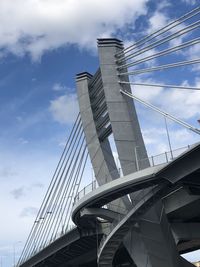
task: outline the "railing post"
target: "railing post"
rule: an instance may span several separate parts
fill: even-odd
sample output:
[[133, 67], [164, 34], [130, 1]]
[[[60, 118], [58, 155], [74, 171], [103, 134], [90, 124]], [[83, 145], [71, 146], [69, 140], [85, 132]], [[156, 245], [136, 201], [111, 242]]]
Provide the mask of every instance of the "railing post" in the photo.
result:
[[166, 161], [168, 163], [167, 151], [166, 153], [165, 151]]
[[154, 163], [154, 157], [152, 155], [151, 159], [152, 157], [152, 165], [155, 166]]
[[167, 137], [170, 150], [172, 161], [173, 159], [172, 147], [171, 144], [170, 137], [168, 128], [166, 116], [164, 116], [165, 125], [166, 129]]

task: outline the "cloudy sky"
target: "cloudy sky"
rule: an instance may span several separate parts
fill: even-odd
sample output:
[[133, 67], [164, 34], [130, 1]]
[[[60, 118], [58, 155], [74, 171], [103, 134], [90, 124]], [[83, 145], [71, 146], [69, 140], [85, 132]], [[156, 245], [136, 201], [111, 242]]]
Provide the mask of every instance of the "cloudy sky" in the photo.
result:
[[[2, 266], [9, 267], [14, 263], [14, 249], [17, 258], [29, 232], [42, 198], [49, 183], [78, 110], [74, 77], [78, 73], [84, 71], [94, 73], [98, 66], [96, 39], [100, 37], [116, 37], [122, 39], [125, 45], [129, 45], [139, 38], [165, 25], [170, 21], [193, 9], [198, 1], [192, 0], [182, 0], [178, 1], [168, 0], [157, 1], [153, 0], [60, 0], [0, 0], [0, 121], [1, 125], [0, 140], [0, 183], [0, 212], [1, 216], [0, 239], [0, 255], [2, 262]], [[132, 91], [138, 96], [154, 104], [198, 128], [197, 121], [200, 117], [199, 103], [200, 99], [200, 92], [196, 91], [155, 88], [136, 86]], [[163, 118], [159, 115], [138, 104], [136, 105], [149, 155], [156, 154], [169, 150]], [[135, 76], [132, 81], [139, 82], [175, 84], [180, 85], [200, 87], [199, 65], [191, 65], [187, 67]], [[173, 149], [191, 144], [199, 141], [199, 136], [173, 123], [168, 122], [169, 130]], [[135, 67], [138, 69], [177, 61], [194, 59], [199, 57], [200, 47], [196, 45], [191, 48], [161, 59], [156, 59]], [[165, 48], [177, 45], [199, 36], [199, 29], [192, 33], [171, 41]], [[157, 53], [158, 48], [150, 52]], [[179, 30], [188, 23], [178, 27]]]

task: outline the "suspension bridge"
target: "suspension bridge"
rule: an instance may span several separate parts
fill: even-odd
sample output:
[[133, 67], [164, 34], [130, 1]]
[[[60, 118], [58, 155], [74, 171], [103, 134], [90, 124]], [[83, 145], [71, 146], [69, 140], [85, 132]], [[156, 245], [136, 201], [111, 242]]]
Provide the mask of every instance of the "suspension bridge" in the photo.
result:
[[[182, 53], [191, 47], [199, 45], [200, 7], [197, 7], [164, 27], [138, 40], [131, 46], [124, 48], [123, 42], [115, 38], [103, 39], [98, 39], [99, 68], [94, 75], [87, 72], [77, 74], [76, 79], [77, 93], [80, 111], [74, 124], [61, 157], [18, 262], [17, 267], [43, 266], [94, 267], [128, 266], [147, 267], [188, 267], [193, 265], [182, 257], [183, 253], [200, 249], [200, 182], [199, 178], [200, 170], [200, 143], [191, 144], [183, 148], [172, 150], [169, 139], [170, 151], [159, 155], [149, 157], [143, 138], [135, 106], [136, 102], [152, 111], [164, 116], [165, 120], [170, 120], [196, 135], [200, 134], [199, 129], [132, 93], [131, 86], [149, 87], [153, 90], [157, 88], [180, 90], [200, 90], [198, 87], [173, 84], [167, 84], [138, 82], [133, 79], [138, 75], [155, 72], [165, 72], [171, 69], [187, 68], [200, 63], [200, 58], [185, 59], [160, 65], [154, 65], [157, 58], [164, 58], [176, 53]], [[94, 171], [95, 179], [87, 186], [81, 189], [81, 182], [89, 158]], [[120, 170], [114, 158], [112, 142], [114, 142], [120, 165]], [[182, 42], [172, 43], [181, 38]], [[111, 134], [114, 139], [111, 143]]]

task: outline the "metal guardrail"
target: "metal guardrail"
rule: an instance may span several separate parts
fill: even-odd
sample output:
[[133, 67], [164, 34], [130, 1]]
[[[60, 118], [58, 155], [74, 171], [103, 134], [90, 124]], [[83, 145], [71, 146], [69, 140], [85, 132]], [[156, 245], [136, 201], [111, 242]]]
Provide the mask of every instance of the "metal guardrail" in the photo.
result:
[[[144, 169], [144, 167], [142, 168], [143, 165], [148, 162], [150, 166], [151, 167], [170, 162], [173, 160], [188, 149], [192, 147], [194, 145], [189, 145], [184, 147], [183, 147], [170, 151], [169, 151], [153, 156], [147, 158], [142, 160], [136, 160], [136, 162], [135, 163], [127, 164], [127, 167], [132, 165], [135, 164], [135, 167], [137, 171]], [[95, 180], [89, 184], [82, 189], [75, 197], [74, 200], [74, 204], [76, 203], [83, 197], [87, 194], [98, 188], [98, 184], [96, 180]], [[124, 175], [120, 167], [118, 171], [119, 173], [119, 177], [121, 177]], [[105, 177], [105, 180], [107, 180], [107, 177]]]

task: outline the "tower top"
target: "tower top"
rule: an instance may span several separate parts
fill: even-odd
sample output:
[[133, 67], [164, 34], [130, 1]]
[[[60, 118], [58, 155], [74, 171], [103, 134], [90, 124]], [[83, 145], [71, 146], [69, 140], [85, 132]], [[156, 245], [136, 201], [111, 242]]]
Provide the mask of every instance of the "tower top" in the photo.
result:
[[83, 79], [90, 79], [94, 76], [88, 72], [82, 72], [77, 74], [76, 75], [76, 81]]
[[102, 46], [116, 46], [122, 49], [124, 48], [123, 43], [122, 41], [116, 38], [98, 38], [97, 41], [97, 43], [99, 47]]

